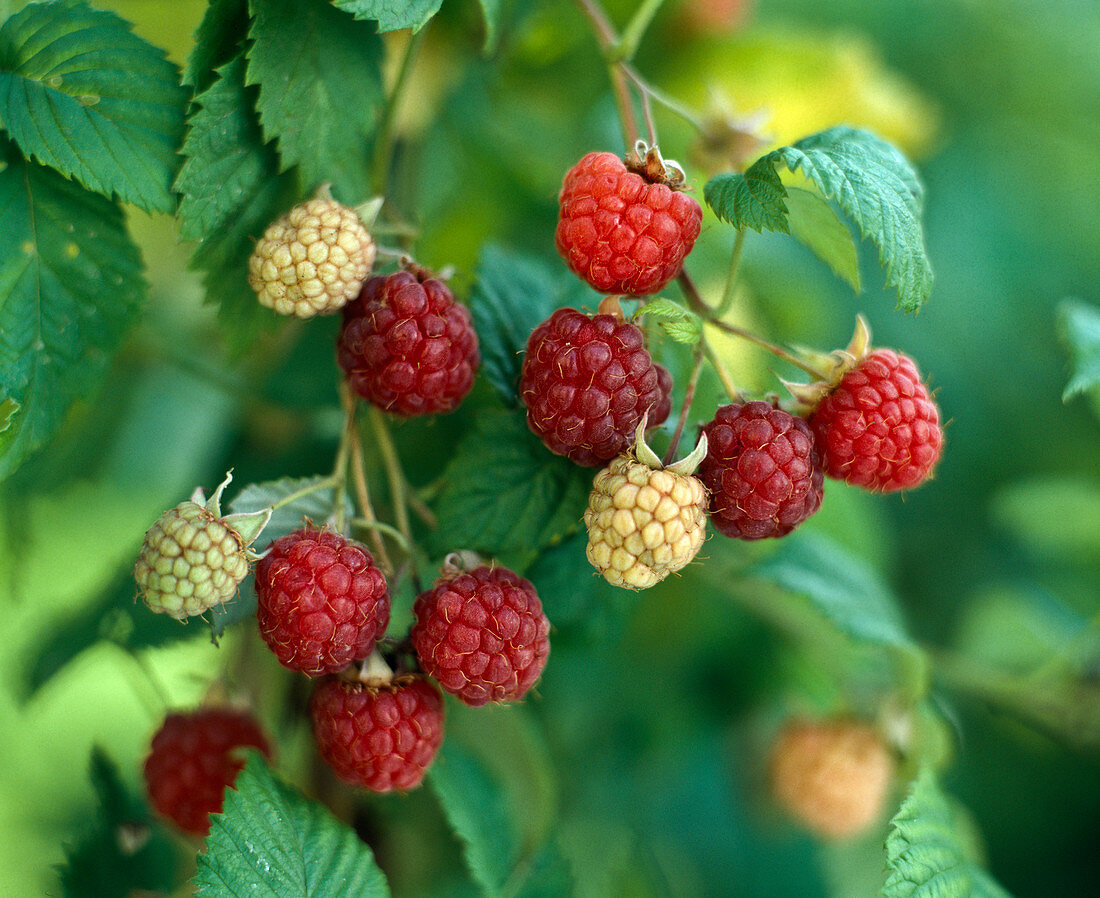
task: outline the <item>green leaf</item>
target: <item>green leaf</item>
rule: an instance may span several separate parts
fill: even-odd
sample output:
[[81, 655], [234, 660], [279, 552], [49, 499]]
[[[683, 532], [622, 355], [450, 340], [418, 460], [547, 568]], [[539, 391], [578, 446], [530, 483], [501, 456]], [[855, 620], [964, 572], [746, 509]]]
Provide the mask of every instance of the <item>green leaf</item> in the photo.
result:
[[182, 135], [186, 92], [180, 85], [177, 67], [165, 59], [164, 52], [131, 33], [129, 24], [113, 13], [95, 10], [78, 0], [61, 0], [53, 3], [29, 4], [0, 27], [0, 121], [25, 156], [32, 157], [108, 197], [115, 195], [148, 211], [170, 212], [175, 208], [170, 186], [178, 164], [176, 153]]
[[777, 168], [781, 164], [792, 172], [801, 171], [828, 198], [833, 200], [856, 223], [861, 233], [878, 247], [880, 264], [886, 269], [886, 283], [898, 289], [898, 307], [908, 312], [918, 310], [930, 294], [933, 277], [921, 230], [922, 188], [913, 168], [897, 149], [864, 130], [838, 126], [803, 139], [790, 146], [782, 147], [758, 159], [744, 174], [723, 174], [712, 179], [705, 187], [705, 198], [718, 216], [740, 228], [790, 232], [788, 192], [779, 179]]
[[831, 268], [833, 272], [844, 280], [858, 293], [861, 288], [861, 283], [856, 246], [851, 233], [828, 202], [815, 192], [795, 187], [788, 187], [787, 199], [790, 233]]
[[300, 166], [303, 184], [309, 188], [330, 181], [342, 201], [355, 205], [367, 197], [367, 140], [373, 133], [377, 113], [384, 99], [381, 71], [383, 44], [373, 29], [322, 0], [251, 0], [253, 22], [250, 33], [253, 42], [248, 54], [247, 83], [260, 86], [257, 109], [266, 139], [277, 140], [283, 167]]
[[119, 205], [85, 190], [50, 169], [22, 159], [14, 146], [0, 135], [0, 219], [4, 224], [5, 239], [0, 245], [0, 394], [21, 407], [0, 435], [0, 480], [51, 437], [74, 402], [88, 397], [106, 370], [117, 346], [137, 316], [145, 294], [138, 251], [127, 234]]
[[217, 79], [216, 70], [236, 58], [247, 35], [249, 19], [247, 0], [212, 0], [205, 13], [195, 35], [195, 45], [189, 55], [183, 78], [184, 84], [190, 85], [196, 94], [206, 91]]
[[665, 331], [675, 342], [687, 345], [696, 345], [702, 337], [703, 325], [699, 316], [671, 300], [659, 298], [648, 302], [638, 311], [638, 316], [646, 316], [658, 322]]
[[891, 822], [892, 829], [886, 840], [888, 878], [881, 891], [882, 898], [1010, 898], [1009, 894], [968, 855], [966, 841], [961, 834], [958, 815], [941, 790], [930, 768], [923, 768], [911, 785], [909, 793]]
[[595, 307], [599, 298], [561, 265], [551, 267], [540, 259], [489, 244], [483, 249], [477, 266], [475, 284], [469, 298], [469, 305], [478, 335], [482, 359], [481, 373], [510, 408], [518, 404], [518, 388], [523, 352], [532, 331], [558, 308], [588, 304]]
[[0, 433], [8, 429], [14, 416], [20, 408], [20, 404], [10, 399], [4, 399], [0, 404]]
[[432, 543], [442, 552], [469, 548], [494, 557], [510, 556], [527, 561], [542, 548], [557, 542], [579, 525], [592, 474], [551, 453], [529, 430], [522, 413], [483, 409], [476, 418], [472, 430], [463, 438], [444, 474], [446, 484], [435, 508], [440, 522]]
[[329, 898], [389, 896], [389, 887], [368, 846], [328, 811], [275, 778], [260, 754], [252, 751], [233, 788], [226, 790], [223, 813], [213, 815], [204, 851], [198, 856], [198, 868], [193, 881], [197, 896], [222, 897], [245, 895], [276, 898]]
[[1075, 396], [1085, 393], [1100, 385], [1100, 309], [1090, 304], [1075, 300], [1066, 300], [1059, 307], [1059, 324], [1063, 339], [1069, 350], [1073, 365], [1073, 374], [1063, 393], [1064, 402]]
[[410, 28], [415, 32], [424, 26], [439, 10], [443, 0], [334, 0], [334, 4], [337, 8], [353, 15], [358, 20], [376, 20], [379, 33]]
[[485, 39], [483, 45], [483, 52], [488, 55], [495, 50], [499, 39], [498, 29], [501, 16], [501, 10], [502, 0], [478, 0], [482, 10], [485, 29]]

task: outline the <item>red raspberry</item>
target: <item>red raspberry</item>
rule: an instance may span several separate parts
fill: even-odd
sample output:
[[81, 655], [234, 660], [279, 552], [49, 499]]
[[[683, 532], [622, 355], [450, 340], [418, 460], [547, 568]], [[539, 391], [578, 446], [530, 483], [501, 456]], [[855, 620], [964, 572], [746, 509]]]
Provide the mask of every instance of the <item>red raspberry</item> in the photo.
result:
[[256, 569], [257, 614], [261, 635], [284, 666], [314, 677], [341, 670], [351, 662], [368, 657], [389, 623], [390, 599], [385, 579], [365, 547], [331, 531], [302, 529], [274, 541]]
[[255, 747], [270, 757], [269, 744], [257, 722], [248, 713], [222, 708], [210, 708], [187, 714], [175, 713], [168, 715], [152, 740], [150, 753], [144, 763], [144, 774], [150, 800], [154, 808], [187, 833], [204, 836], [209, 832], [209, 815], [222, 811], [224, 789], [233, 784], [244, 763], [239, 747]]
[[702, 428], [708, 438], [708, 451], [696, 474], [710, 491], [709, 513], [712, 523], [725, 536], [749, 540], [785, 536], [819, 509], [823, 496], [823, 474], [820, 458], [809, 427], [804, 420], [766, 402], [753, 401], [742, 404], [729, 404], [718, 409], [714, 419]]
[[560, 217], [555, 236], [557, 248], [571, 270], [600, 292], [641, 296], [655, 293], [679, 273], [684, 258], [690, 252], [701, 230], [702, 212], [694, 198], [628, 170], [622, 159], [609, 152], [592, 152], [582, 158], [565, 176], [559, 197]]
[[623, 452], [633, 440], [636, 427], [648, 409], [650, 425], [658, 425], [667, 418], [670, 407], [671, 378], [663, 367], [654, 364], [644, 345], [644, 334], [637, 326], [606, 313], [590, 316], [573, 309], [560, 309], [534, 330], [529, 339], [521, 375], [520, 394], [528, 409], [528, 425], [552, 451], [585, 466], [599, 466]]
[[943, 442], [939, 411], [928, 391], [913, 360], [888, 349], [877, 349], [866, 356], [842, 378], [837, 387], [823, 399], [809, 420], [823, 457], [824, 470], [827, 475], [873, 491], [889, 492], [917, 486], [929, 477], [940, 456]]
[[468, 310], [456, 302], [447, 286], [422, 270], [406, 271], [368, 280], [357, 299], [345, 307], [338, 343], [338, 361], [353, 389], [363, 398], [393, 414], [404, 416], [423, 415], [452, 412], [472, 388], [475, 372], [480, 362], [478, 342]]
[[410, 633], [422, 669], [439, 682], [443, 688], [470, 706], [519, 699], [535, 684], [544, 669], [549, 653], [549, 623], [533, 584], [504, 567], [481, 567], [457, 576], [438, 580], [432, 589], [420, 595], [413, 606], [417, 620]]
[[314, 735], [321, 756], [343, 781], [377, 792], [412, 789], [420, 784], [443, 739], [444, 708], [442, 694], [424, 677], [415, 675], [396, 679], [387, 684], [375, 686], [333, 678], [319, 682], [309, 703]]

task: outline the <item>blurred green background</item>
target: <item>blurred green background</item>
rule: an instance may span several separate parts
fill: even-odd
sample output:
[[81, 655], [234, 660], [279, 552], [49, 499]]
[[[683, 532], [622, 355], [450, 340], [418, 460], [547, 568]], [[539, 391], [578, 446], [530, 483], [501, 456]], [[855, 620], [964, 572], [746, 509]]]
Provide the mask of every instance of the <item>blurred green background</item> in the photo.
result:
[[[917, 357], [948, 419], [946, 451], [934, 482], [906, 497], [869, 497], [830, 481], [823, 511], [804, 528], [828, 535], [872, 568], [900, 596], [911, 633], [945, 654], [938, 698], [958, 741], [945, 785], [973, 814], [992, 871], [1014, 896], [1095, 896], [1100, 875], [1095, 843], [1100, 812], [1100, 658], [1096, 622], [1100, 607], [1100, 404], [1094, 394], [1062, 404], [1069, 363], [1058, 336], [1057, 307], [1069, 296], [1100, 305], [1100, 6], [1090, 0], [769, 0], [666, 2], [636, 61], [654, 84], [700, 108], [718, 94], [739, 115], [769, 112], [761, 130], [784, 143], [839, 122], [868, 127], [903, 147], [927, 182], [926, 236], [937, 279], [930, 303], [915, 317], [895, 312], [869, 245], [861, 246], [865, 292], [857, 297], [791, 238], [749, 234], [737, 318], [782, 342], [830, 348], [846, 344], [856, 312], [867, 313], [877, 342]], [[339, 425], [330, 320], [286, 328], [242, 362], [229, 361], [170, 218], [130, 216], [148, 267], [150, 305], [101, 392], [87, 398], [52, 445], [0, 488], [0, 580], [7, 623], [0, 702], [0, 891], [8, 895], [59, 894], [54, 866], [81, 833], [94, 799], [85, 773], [92, 744], [104, 745], [132, 784], [166, 698], [173, 706], [197, 703], [221, 659], [254, 653], [254, 633], [234, 633], [215, 651], [201, 628], [158, 648], [168, 630], [126, 602], [126, 573], [145, 530], [159, 513], [235, 466], [235, 484], [328, 471]], [[769, 734], [788, 710], [831, 707], [840, 691], [831, 671], [749, 611], [768, 597], [736, 598], [722, 573], [767, 550], [714, 544], [707, 565], [636, 597], [555, 580], [552, 556], [530, 570], [557, 630], [544, 682], [520, 719], [487, 711], [485, 730], [541, 729], [549, 748], [530, 762], [561, 815], [563, 838], [590, 894], [870, 896], [881, 881], [883, 828], [856, 845], [822, 846], [781, 820], [762, 794], [763, 751]], [[622, 149], [602, 62], [575, 6], [562, 2], [509, 2], [499, 54], [481, 58], [478, 10], [470, 0], [448, 0], [430, 29], [401, 122], [396, 202], [422, 228], [418, 254], [427, 265], [453, 264], [464, 295], [486, 241], [555, 261], [552, 238], [561, 173], [588, 149]], [[376, 851], [398, 894], [465, 894], [470, 887], [430, 794], [367, 802]], [[181, 63], [205, 5], [195, 0], [101, 0]], [[1073, 697], [1008, 709], [976, 672], [1032, 670], [1073, 645]], [[443, 464], [438, 448], [461, 436], [469, 417], [398, 427], [414, 482], [430, 482]], [[708, 215], [691, 270], [705, 291], [719, 291], [733, 233]], [[260, 711], [285, 738], [287, 766], [302, 755], [302, 723], [287, 716], [283, 673], [273, 668]], [[759, 394], [776, 388], [769, 358], [730, 346], [738, 381]], [[691, 170], [688, 127], [659, 108], [661, 145], [701, 186], [707, 174]], [[478, 724], [455, 710], [453, 727], [476, 741]], [[634, 4], [608, 4], [620, 25]], [[699, 403], [716, 402], [714, 385], [704, 383]], [[492, 401], [479, 389], [469, 407]]]

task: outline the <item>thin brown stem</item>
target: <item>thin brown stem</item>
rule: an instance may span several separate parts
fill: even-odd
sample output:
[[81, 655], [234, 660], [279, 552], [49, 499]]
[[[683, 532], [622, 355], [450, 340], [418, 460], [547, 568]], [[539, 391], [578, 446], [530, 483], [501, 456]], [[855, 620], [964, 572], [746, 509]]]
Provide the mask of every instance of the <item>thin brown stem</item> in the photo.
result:
[[413, 560], [412, 548], [414, 544], [408, 510], [407, 487], [406, 481], [388, 425], [381, 411], [372, 405], [368, 412], [373, 432], [381, 455], [391, 494], [397, 528], [410, 548], [409, 557]]
[[666, 466], [671, 464], [676, 455], [677, 450], [692, 404], [704, 361], [706, 345], [704, 340], [700, 339], [695, 349], [694, 362], [676, 427], [662, 463]]
[[732, 377], [710, 345], [706, 343], [704, 337], [705, 352], [708, 359], [714, 368], [717, 375], [731, 401], [736, 402], [740, 402], [742, 397]]
[[614, 54], [619, 42], [618, 34], [598, 0], [576, 0], [577, 4], [591, 23], [602, 55], [607, 62], [609, 77], [619, 114], [625, 145], [628, 150], [633, 147], [640, 134], [623, 66], [614, 60]]
[[[377, 519], [371, 502], [363, 455], [361, 435], [356, 415], [357, 401], [347, 384], [343, 384], [341, 389], [347, 420], [347, 429], [352, 478], [359, 517], [372, 524], [377, 524]], [[369, 536], [380, 568], [387, 577], [391, 577], [394, 571], [394, 567], [386, 549], [381, 532], [375, 527], [371, 527]]]
[[636, 69], [632, 64], [620, 62], [620, 66], [629, 79], [633, 82], [645, 102], [647, 97], [663, 106], [690, 124], [698, 131], [703, 131], [702, 120], [696, 113], [680, 102], [674, 99], [649, 83]]

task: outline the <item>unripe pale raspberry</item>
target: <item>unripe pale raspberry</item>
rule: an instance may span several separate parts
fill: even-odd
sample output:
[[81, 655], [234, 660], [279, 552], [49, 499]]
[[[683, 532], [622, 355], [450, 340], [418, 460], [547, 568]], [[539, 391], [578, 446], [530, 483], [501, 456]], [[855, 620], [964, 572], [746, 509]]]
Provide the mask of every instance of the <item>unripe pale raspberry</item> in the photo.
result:
[[210, 708], [187, 714], [179, 713], [169, 714], [152, 740], [150, 752], [144, 764], [144, 775], [151, 804], [158, 812], [174, 822], [183, 831], [204, 837], [210, 829], [209, 814], [221, 812], [225, 787], [232, 786], [244, 763], [242, 748], [255, 747], [270, 757], [270, 746], [259, 725], [249, 714], [225, 708]]
[[654, 585], [691, 562], [705, 541], [707, 494], [701, 481], [696, 477], [653, 468], [639, 461], [630, 453], [624, 453], [597, 474], [584, 519], [588, 532], [587, 558], [610, 584], [635, 589], [643, 589]]
[[785, 536], [820, 508], [823, 495], [823, 475], [820, 458], [809, 427], [804, 420], [764, 401], [728, 404], [717, 410], [714, 419], [702, 428], [708, 439], [708, 451], [698, 470], [698, 475], [710, 493], [709, 509], [711, 522], [725, 536], [749, 540]]
[[312, 677], [337, 672], [354, 661], [368, 657], [390, 621], [390, 597], [385, 579], [365, 547], [332, 531], [300, 529], [273, 542], [256, 568], [257, 618], [262, 637], [284, 666]]
[[671, 378], [664, 367], [654, 364], [644, 342], [644, 333], [635, 325], [611, 314], [586, 315], [576, 309], [559, 309], [533, 331], [527, 343], [520, 385], [520, 397], [527, 407], [527, 424], [550, 450], [584, 466], [602, 465], [628, 448], [639, 421], [648, 412], [650, 426], [660, 425], [667, 417], [671, 406]]
[[814, 832], [829, 838], [842, 838], [863, 832], [879, 818], [894, 774], [895, 762], [892, 754], [874, 729], [866, 724], [845, 717], [820, 722], [798, 721], [790, 723], [783, 729], [773, 747], [770, 760], [771, 782], [776, 799], [793, 816]]
[[249, 282], [262, 305], [284, 315], [306, 318], [337, 311], [358, 294], [373, 265], [376, 250], [370, 235], [354, 211], [331, 199], [316, 198], [295, 207], [268, 227], [249, 260]]
[[352, 387], [362, 398], [395, 415], [409, 416], [446, 413], [455, 410], [471, 389], [480, 358], [477, 338], [468, 309], [455, 301], [448, 287], [419, 268], [369, 280], [359, 297], [344, 310], [344, 319], [338, 342], [338, 361]]
[[341, 780], [377, 792], [406, 791], [419, 785], [441, 744], [444, 732], [444, 710], [442, 694], [424, 676], [397, 677], [385, 685], [370, 685], [333, 678], [320, 681], [309, 702], [314, 735], [320, 755]]
[[471, 706], [522, 698], [540, 677], [549, 655], [549, 623], [533, 584], [506, 568], [480, 566], [471, 571], [439, 578], [432, 589], [420, 595], [414, 605], [416, 621], [410, 635], [422, 669], [446, 690]]

